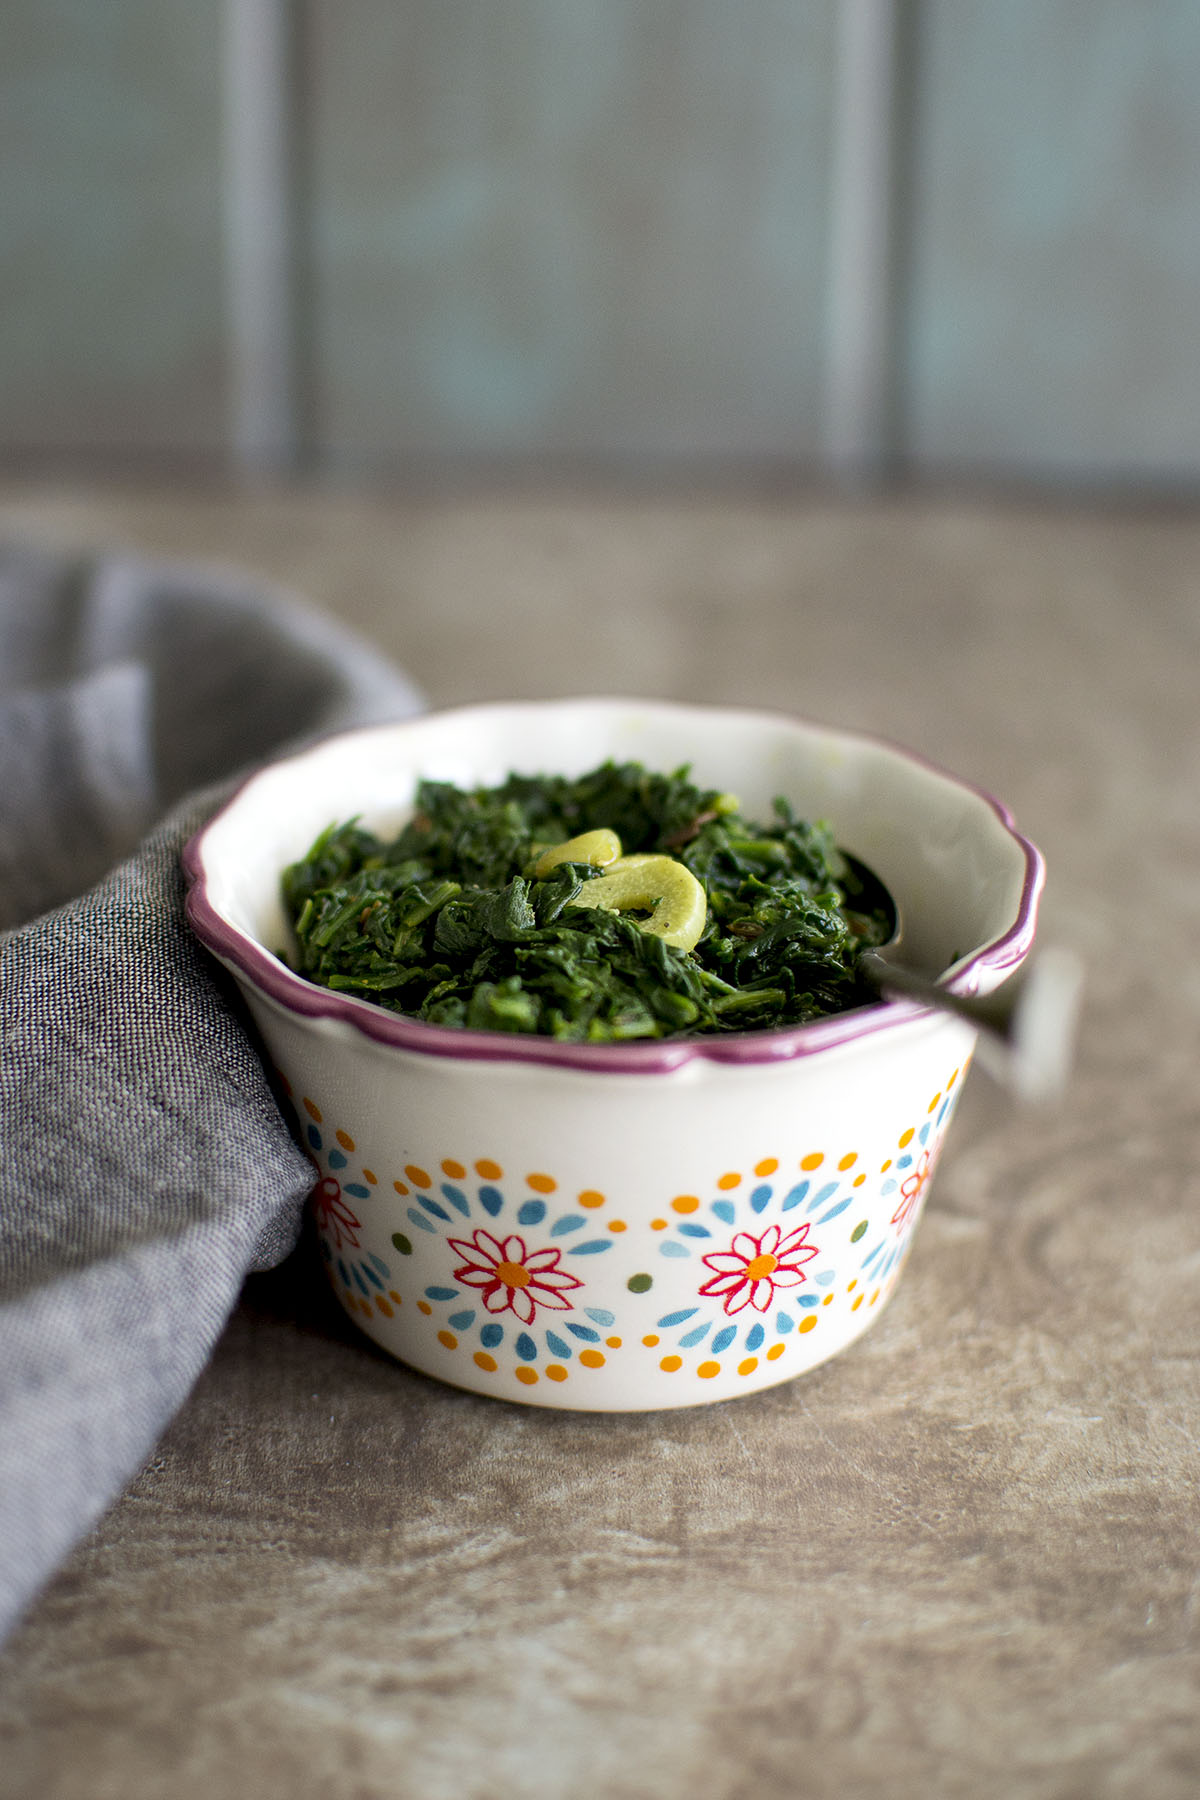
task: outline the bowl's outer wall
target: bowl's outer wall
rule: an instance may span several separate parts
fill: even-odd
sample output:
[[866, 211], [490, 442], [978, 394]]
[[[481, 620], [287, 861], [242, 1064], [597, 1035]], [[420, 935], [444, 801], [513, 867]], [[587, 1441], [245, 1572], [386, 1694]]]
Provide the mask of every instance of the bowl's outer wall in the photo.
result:
[[[507, 1400], [592, 1411], [661, 1409], [717, 1401], [795, 1377], [848, 1345], [881, 1313], [904, 1264], [937, 1154], [962, 1087], [974, 1034], [954, 1019], [924, 1015], [902, 1032], [862, 1039], [827, 1056], [750, 1069], [695, 1061], [663, 1076], [609, 1076], [526, 1063], [480, 1063], [413, 1054], [375, 1043], [335, 1022], [300, 1020], [244, 983], [247, 1001], [291, 1097], [297, 1127], [321, 1176], [314, 1203], [329, 1274], [346, 1310], [384, 1349], [431, 1376]], [[485, 1284], [501, 1262], [532, 1271], [524, 1290]]]

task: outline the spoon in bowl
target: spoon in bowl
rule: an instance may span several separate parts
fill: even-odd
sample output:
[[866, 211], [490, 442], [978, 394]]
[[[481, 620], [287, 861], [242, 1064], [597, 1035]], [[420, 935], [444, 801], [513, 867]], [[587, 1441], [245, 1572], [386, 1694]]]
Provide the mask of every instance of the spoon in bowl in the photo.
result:
[[906, 965], [903, 959], [903, 918], [896, 899], [865, 865], [843, 851], [844, 858], [860, 884], [885, 895], [893, 924], [891, 934], [881, 947], [860, 952], [857, 966], [863, 978], [885, 998], [902, 996], [959, 1017], [978, 1029], [977, 1058], [990, 1074], [1022, 1101], [1049, 1104], [1061, 1100], [1071, 1073], [1082, 993], [1083, 967], [1075, 953], [1061, 946], [1049, 946], [1031, 955], [1019, 971], [985, 996], [960, 996], [949, 991], [938, 979]]

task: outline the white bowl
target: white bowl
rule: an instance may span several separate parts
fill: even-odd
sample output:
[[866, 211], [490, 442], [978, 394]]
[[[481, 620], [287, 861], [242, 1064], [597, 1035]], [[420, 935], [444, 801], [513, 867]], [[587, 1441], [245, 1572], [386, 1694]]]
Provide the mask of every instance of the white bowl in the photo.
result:
[[879, 1314], [898, 1281], [974, 1046], [969, 1025], [911, 1002], [883, 1002], [780, 1031], [596, 1046], [430, 1026], [313, 985], [290, 970], [279, 876], [330, 822], [354, 815], [385, 833], [404, 821], [420, 777], [490, 786], [511, 772], [580, 774], [610, 756], [669, 771], [688, 761], [697, 784], [735, 791], [749, 817], [768, 817], [773, 796], [785, 794], [802, 816], [831, 820], [838, 842], [876, 870], [903, 908], [907, 954], [958, 993], [987, 993], [1021, 964], [1033, 941], [1044, 864], [999, 802], [915, 756], [872, 738], [760, 712], [634, 701], [588, 699], [469, 707], [342, 735], [257, 773], [187, 847], [191, 927], [236, 978], [286, 1088], [318, 1175], [313, 1204], [327, 1269], [344, 1307], [373, 1340], [411, 1366], [460, 1387], [523, 1403], [586, 1410], [646, 1410], [715, 1401], [791, 1379], [852, 1343]]

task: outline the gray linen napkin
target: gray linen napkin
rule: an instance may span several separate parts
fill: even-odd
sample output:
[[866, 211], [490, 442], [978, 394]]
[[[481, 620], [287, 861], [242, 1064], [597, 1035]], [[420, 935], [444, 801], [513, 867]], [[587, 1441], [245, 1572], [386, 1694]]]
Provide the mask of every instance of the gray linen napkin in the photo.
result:
[[231, 576], [116, 556], [84, 561], [21, 547], [0, 549], [0, 1370], [0, 1636], [145, 1459], [202, 1368], [249, 1272], [277, 1264], [293, 1246], [313, 1172], [280, 1117], [230, 983], [190, 936], [183, 919], [179, 855], [184, 842], [253, 764], [340, 728], [412, 714], [421, 700], [406, 678], [356, 638], [294, 603]]

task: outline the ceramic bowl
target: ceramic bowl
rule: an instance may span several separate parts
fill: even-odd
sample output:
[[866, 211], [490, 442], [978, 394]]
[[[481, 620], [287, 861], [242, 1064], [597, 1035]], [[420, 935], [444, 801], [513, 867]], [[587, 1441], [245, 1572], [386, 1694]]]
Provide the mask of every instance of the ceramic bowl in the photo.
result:
[[290, 971], [279, 875], [329, 822], [355, 815], [384, 832], [403, 822], [419, 777], [492, 785], [512, 771], [580, 773], [609, 756], [668, 770], [688, 761], [698, 784], [735, 791], [749, 816], [768, 817], [773, 796], [785, 793], [802, 815], [832, 820], [838, 841], [879, 873], [903, 907], [907, 953], [958, 993], [986, 993], [1019, 966], [1033, 940], [1043, 861], [998, 802], [915, 756], [872, 738], [763, 712], [632, 701], [592, 699], [474, 706], [339, 736], [257, 773], [187, 847], [188, 913], [194, 932], [236, 978], [284, 1085], [318, 1176], [312, 1203], [329, 1278], [350, 1317], [386, 1351], [441, 1381], [515, 1402], [599, 1412], [671, 1408], [726, 1399], [796, 1377], [853, 1343], [881, 1313], [901, 1273], [974, 1047], [971, 1027], [909, 1001], [878, 1003], [797, 1028], [708, 1038], [593, 1046], [429, 1026], [312, 985]]

